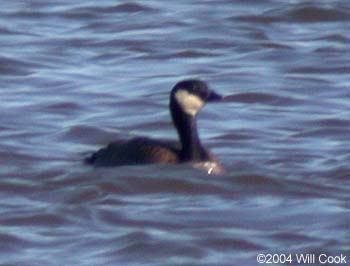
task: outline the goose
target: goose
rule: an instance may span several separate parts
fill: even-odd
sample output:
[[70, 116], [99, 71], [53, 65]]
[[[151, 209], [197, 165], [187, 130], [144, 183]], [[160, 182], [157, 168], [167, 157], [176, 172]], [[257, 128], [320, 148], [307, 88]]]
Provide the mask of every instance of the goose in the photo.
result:
[[222, 100], [222, 96], [210, 89], [206, 82], [195, 79], [179, 81], [173, 88], [170, 94], [170, 102], [169, 107], [173, 123], [178, 133], [179, 141], [158, 140], [146, 137], [138, 137], [125, 141], [115, 141], [111, 143], [106, 147], [99, 150], [84, 160], [85, 162], [96, 167], [107, 167], [127, 165], [152, 164], [160, 163], [173, 164], [189, 163], [193, 167], [205, 170], [208, 174], [225, 172], [225, 168], [220, 163], [202, 144], [198, 135], [196, 119], [197, 115], [206, 103], [215, 102]]

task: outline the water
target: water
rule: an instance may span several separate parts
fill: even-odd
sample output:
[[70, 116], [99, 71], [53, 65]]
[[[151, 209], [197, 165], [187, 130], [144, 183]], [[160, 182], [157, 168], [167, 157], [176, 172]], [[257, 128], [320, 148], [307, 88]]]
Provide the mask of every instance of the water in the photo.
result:
[[[35, 0], [17, 1], [3, 0], [0, 15], [0, 88], [1, 92], [0, 139], [0, 265], [83, 265], [121, 265], [125, 266], [142, 265], [258, 265], [256, 257], [259, 253], [296, 254], [307, 253], [336, 255], [345, 254], [350, 262], [350, 103], [350, 6], [348, 1], [227, 1], [139, 1], [129, 2], [109, 1], [49, 1]], [[198, 118], [202, 141], [217, 155], [229, 171], [226, 175], [212, 176], [185, 166], [152, 166], [94, 169], [81, 164], [83, 156], [115, 139], [125, 139], [135, 136], [149, 136], [157, 138], [176, 138], [167, 107], [169, 91], [176, 82], [189, 77], [205, 79], [218, 92], [228, 96], [225, 103], [206, 106]]]

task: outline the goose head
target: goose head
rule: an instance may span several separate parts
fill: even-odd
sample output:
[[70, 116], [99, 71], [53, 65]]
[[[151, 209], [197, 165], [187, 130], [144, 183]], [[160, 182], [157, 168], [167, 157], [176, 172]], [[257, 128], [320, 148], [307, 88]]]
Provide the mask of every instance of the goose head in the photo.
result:
[[209, 102], [220, 101], [223, 97], [212, 90], [209, 87], [204, 81], [198, 80], [192, 79], [194, 80], [185, 80], [177, 83], [174, 87], [171, 93], [170, 104], [172, 111], [180, 111], [189, 116], [195, 117], [205, 104]]

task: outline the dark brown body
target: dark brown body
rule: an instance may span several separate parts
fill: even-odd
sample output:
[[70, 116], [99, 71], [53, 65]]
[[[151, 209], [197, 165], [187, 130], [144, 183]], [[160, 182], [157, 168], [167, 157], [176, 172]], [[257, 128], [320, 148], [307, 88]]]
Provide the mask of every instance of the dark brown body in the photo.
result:
[[[194, 167], [205, 170], [212, 167], [212, 166], [201, 165], [200, 162], [190, 161], [181, 159], [181, 146], [179, 142], [169, 141], [161, 141], [148, 138], [135, 138], [125, 142], [121, 141], [116, 141], [111, 143], [106, 147], [101, 149], [85, 160], [86, 163], [94, 165], [96, 167], [106, 167], [128, 165], [138, 165], [159, 163], [166, 164], [175, 164], [188, 162], [192, 163]], [[207, 162], [215, 163], [213, 170], [213, 173], [223, 173], [227, 171], [217, 160], [212, 154], [206, 151], [208, 156]]]
[[111, 166], [132, 165], [141, 164], [164, 163], [176, 164], [181, 162], [180, 155], [181, 146], [179, 143], [170, 141], [160, 141], [147, 138], [137, 138], [124, 142], [120, 141], [112, 142], [105, 148], [101, 149], [85, 160], [86, 162], [95, 166]]

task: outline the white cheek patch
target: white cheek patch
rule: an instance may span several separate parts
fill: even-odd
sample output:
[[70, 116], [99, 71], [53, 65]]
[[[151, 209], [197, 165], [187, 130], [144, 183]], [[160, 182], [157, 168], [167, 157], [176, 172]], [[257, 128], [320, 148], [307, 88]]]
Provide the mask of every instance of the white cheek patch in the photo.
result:
[[204, 105], [204, 104], [203, 100], [199, 97], [193, 94], [190, 94], [188, 91], [184, 90], [178, 90], [175, 95], [175, 98], [182, 108], [184, 112], [190, 115], [195, 116], [198, 112]]

